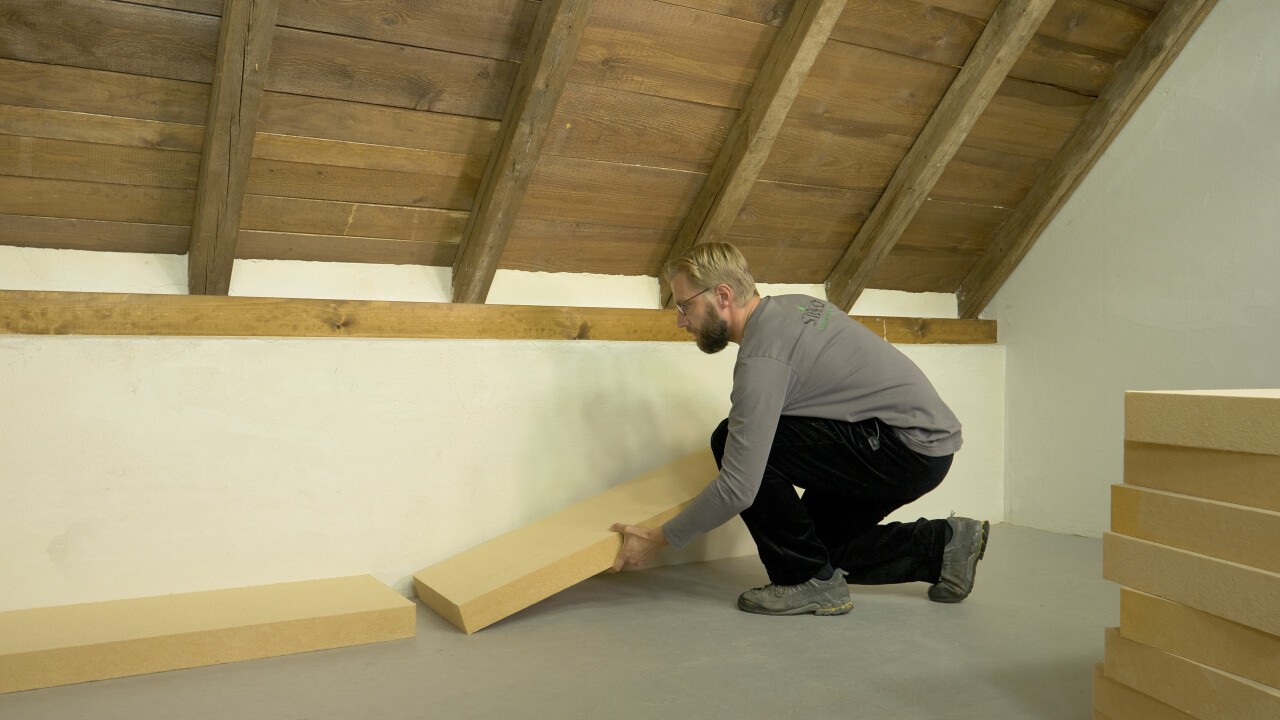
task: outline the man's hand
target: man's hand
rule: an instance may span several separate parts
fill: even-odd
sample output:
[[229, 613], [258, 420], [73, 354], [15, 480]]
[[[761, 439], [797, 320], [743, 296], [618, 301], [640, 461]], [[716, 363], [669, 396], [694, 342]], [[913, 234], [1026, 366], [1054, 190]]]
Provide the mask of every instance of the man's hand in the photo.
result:
[[661, 529], [652, 529], [634, 525], [618, 524], [612, 525], [611, 530], [623, 534], [623, 545], [611, 570], [616, 573], [626, 567], [637, 567], [651, 564], [661, 549], [669, 545]]

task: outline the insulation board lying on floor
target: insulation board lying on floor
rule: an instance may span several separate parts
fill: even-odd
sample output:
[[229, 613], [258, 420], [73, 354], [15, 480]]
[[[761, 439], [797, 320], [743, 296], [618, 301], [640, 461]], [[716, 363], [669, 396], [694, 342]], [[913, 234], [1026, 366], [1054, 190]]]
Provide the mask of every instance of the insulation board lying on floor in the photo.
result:
[[1280, 691], [1238, 676], [1125, 639], [1114, 627], [1106, 632], [1105, 675], [1144, 694], [1202, 720], [1274, 720], [1280, 716]]
[[415, 635], [415, 604], [370, 576], [341, 578], [14, 611], [0, 613], [0, 693], [11, 692], [406, 638]]
[[609, 529], [614, 522], [656, 527], [678, 514], [718, 473], [711, 451], [698, 452], [621, 484], [534, 523], [501, 536], [424, 569], [414, 576], [416, 591], [422, 602], [468, 634], [472, 633], [613, 566], [622, 537]]

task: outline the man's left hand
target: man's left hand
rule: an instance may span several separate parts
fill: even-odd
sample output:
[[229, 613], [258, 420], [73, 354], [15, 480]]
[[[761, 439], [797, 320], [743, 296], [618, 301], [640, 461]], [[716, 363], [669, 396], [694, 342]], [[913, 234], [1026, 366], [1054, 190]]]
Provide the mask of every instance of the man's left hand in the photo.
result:
[[623, 534], [623, 543], [612, 569], [615, 573], [626, 567], [638, 567], [651, 564], [661, 550], [669, 544], [660, 528], [647, 528], [635, 525], [627, 525], [619, 523], [612, 526], [610, 530]]

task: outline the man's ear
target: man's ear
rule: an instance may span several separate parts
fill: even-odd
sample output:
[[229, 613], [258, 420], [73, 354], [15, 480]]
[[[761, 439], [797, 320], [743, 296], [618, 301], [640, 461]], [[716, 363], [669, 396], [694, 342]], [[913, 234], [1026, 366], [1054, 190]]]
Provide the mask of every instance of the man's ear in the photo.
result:
[[716, 286], [714, 290], [718, 302], [723, 309], [726, 309], [734, 304], [733, 288], [723, 283]]

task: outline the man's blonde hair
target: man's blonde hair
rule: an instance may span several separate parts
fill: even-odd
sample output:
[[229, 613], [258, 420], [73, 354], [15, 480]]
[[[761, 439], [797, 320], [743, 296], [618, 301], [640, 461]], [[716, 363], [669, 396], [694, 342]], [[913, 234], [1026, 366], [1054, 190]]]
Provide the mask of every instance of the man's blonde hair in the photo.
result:
[[668, 263], [664, 269], [664, 275], [669, 283], [677, 275], [683, 272], [692, 284], [700, 288], [712, 288], [723, 283], [733, 290], [736, 304], [741, 306], [758, 294], [746, 259], [736, 247], [727, 243], [714, 242], [696, 245]]

